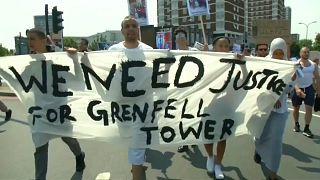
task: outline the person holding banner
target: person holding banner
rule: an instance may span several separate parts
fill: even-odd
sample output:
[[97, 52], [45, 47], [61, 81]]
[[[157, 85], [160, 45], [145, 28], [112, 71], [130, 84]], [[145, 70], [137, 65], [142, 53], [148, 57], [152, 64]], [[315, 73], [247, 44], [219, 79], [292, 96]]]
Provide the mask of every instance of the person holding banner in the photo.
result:
[[[142, 50], [153, 49], [153, 48], [139, 41], [139, 25], [137, 20], [132, 16], [126, 16], [123, 20], [121, 24], [121, 31], [124, 37], [124, 41], [120, 42], [117, 44], [112, 45], [108, 50], [110, 51], [114, 50], [127, 51], [137, 51]], [[132, 163], [132, 171], [131, 169], [133, 180], [140, 180], [142, 176], [145, 169], [144, 165], [143, 164], [145, 160], [145, 148], [134, 148], [130, 147], [128, 150], [128, 160], [131, 165]]]
[[9, 109], [0, 99], [0, 110], [3, 112], [5, 112], [5, 121], [9, 121], [11, 119], [12, 111], [13, 110]]
[[[36, 147], [36, 150], [34, 154], [35, 162], [35, 179], [46, 179], [47, 170], [48, 164], [48, 152], [49, 140], [53, 138], [58, 137], [57, 136], [50, 134], [36, 132], [32, 132], [32, 138], [34, 143]], [[46, 46], [47, 42], [47, 38], [44, 32], [38, 29], [34, 28], [29, 30], [27, 35], [29, 48], [37, 54], [48, 53]], [[74, 155], [76, 160], [76, 171], [80, 172], [85, 169], [85, 164], [84, 160], [85, 156], [84, 152], [82, 152], [81, 148], [77, 139], [69, 137], [60, 137], [68, 146]], [[47, 99], [50, 103], [52, 99]]]
[[[176, 49], [179, 50], [185, 50], [194, 51], [198, 51], [198, 49], [196, 48], [190, 47], [188, 46], [187, 33], [182, 27], [180, 27], [176, 29], [174, 35], [175, 33]], [[184, 152], [188, 150], [188, 145], [181, 145], [183, 146], [179, 146], [177, 151], [180, 152], [178, 153]]]
[[[204, 144], [205, 148], [206, 151], [208, 156], [207, 159], [206, 167], [208, 172], [212, 173], [214, 172], [216, 179], [224, 179], [224, 175], [221, 169], [221, 166], [226, 147], [226, 140], [222, 140], [217, 143], [217, 157], [216, 161], [214, 160], [213, 149], [213, 143], [208, 144]], [[214, 39], [212, 44], [213, 46], [213, 51], [216, 52], [230, 52], [230, 42], [229, 38], [221, 36]], [[234, 58], [239, 59], [239, 60], [243, 58], [243, 55], [239, 54], [234, 55], [237, 56]], [[247, 72], [246, 67], [244, 70], [242, 66], [241, 67], [243, 74], [247, 74]]]
[[[288, 117], [289, 112], [287, 102], [288, 93], [289, 93], [292, 86], [291, 84], [288, 84], [281, 95], [274, 105], [273, 109], [267, 120], [262, 133], [260, 137], [255, 139], [255, 148], [254, 161], [257, 163], [264, 162], [266, 166], [271, 172], [271, 173], [268, 179], [273, 180], [277, 179], [277, 174], [280, 164], [282, 153], [282, 144], [284, 131]], [[287, 60], [287, 46], [285, 41], [281, 38], [276, 38], [271, 42], [269, 55], [267, 57], [280, 60]]]
[[[315, 97], [315, 89], [318, 97], [320, 94], [320, 83], [319, 69], [317, 65], [309, 59], [309, 50], [306, 46], [300, 49], [300, 54], [301, 58], [298, 61], [300, 68], [293, 74], [292, 79], [298, 81], [293, 92], [292, 100], [292, 104], [294, 108], [293, 114], [293, 118], [295, 125], [293, 131], [300, 132], [299, 115], [299, 110], [303, 100], [304, 101], [305, 107], [305, 126], [302, 134], [309, 138], [313, 138], [313, 134], [310, 129], [310, 125], [312, 117], [312, 110], [314, 103]], [[303, 74], [302, 76], [298, 74], [300, 70]], [[316, 84], [316, 88], [314, 89], [313, 84]]]
[[88, 52], [89, 50], [88, 49], [88, 45], [89, 43], [87, 39], [83, 38], [81, 38], [81, 39], [78, 50], [80, 52]]

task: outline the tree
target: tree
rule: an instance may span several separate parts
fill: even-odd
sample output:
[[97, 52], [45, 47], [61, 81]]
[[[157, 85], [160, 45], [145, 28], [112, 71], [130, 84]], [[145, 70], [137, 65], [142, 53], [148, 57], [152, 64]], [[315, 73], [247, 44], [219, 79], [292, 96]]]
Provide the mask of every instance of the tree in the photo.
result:
[[294, 42], [294, 44], [293, 42], [290, 48], [291, 53], [291, 57], [299, 57], [300, 50], [301, 48], [298, 43]]
[[311, 51], [313, 49], [312, 46], [312, 40], [309, 40], [303, 39], [299, 41], [298, 44], [300, 47], [300, 48], [304, 47], [308, 47]]
[[102, 33], [99, 37], [98, 35], [97, 38], [90, 43], [89, 48], [90, 50], [95, 51], [99, 49], [98, 43], [99, 44], [101, 42], [107, 42], [107, 40], [106, 36], [103, 36]]
[[313, 49], [319, 51], [320, 51], [320, 34], [319, 32], [316, 36], [315, 41], [313, 45]]
[[73, 38], [69, 37], [64, 37], [66, 38], [63, 38], [64, 47], [72, 47], [77, 49], [78, 48], [78, 44]]
[[10, 52], [7, 48], [3, 47], [0, 43], [0, 57], [5, 56], [13, 55], [12, 51], [10, 49]]

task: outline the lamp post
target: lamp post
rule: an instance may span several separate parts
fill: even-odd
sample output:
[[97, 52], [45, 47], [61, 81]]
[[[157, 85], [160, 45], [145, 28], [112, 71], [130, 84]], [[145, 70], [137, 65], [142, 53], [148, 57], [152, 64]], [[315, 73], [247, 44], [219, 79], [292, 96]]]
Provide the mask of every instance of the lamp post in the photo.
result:
[[297, 24], [302, 24], [306, 26], [306, 41], [308, 36], [308, 31], [309, 25], [314, 24], [312, 23], [317, 23], [317, 21], [315, 21], [308, 23], [308, 24], [300, 22], [300, 23]]

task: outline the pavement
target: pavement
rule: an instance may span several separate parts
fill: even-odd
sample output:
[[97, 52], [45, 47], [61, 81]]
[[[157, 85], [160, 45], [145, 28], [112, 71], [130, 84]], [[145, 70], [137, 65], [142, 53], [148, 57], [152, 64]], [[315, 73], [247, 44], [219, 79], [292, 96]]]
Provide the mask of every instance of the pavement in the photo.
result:
[[[47, 180], [63, 180], [67, 179], [78, 180], [94, 180], [99, 173], [110, 172], [111, 180], [127, 180], [131, 179], [130, 166], [127, 161], [127, 148], [120, 145], [97, 141], [83, 140], [79, 140], [82, 148], [86, 155], [86, 169], [81, 173], [75, 172], [75, 160], [72, 154], [65, 144], [60, 139], [50, 140], [49, 153], [49, 160]], [[33, 159], [34, 147], [31, 137], [30, 129], [27, 122], [27, 113], [25, 109], [19, 101], [12, 93], [8, 86], [4, 85], [0, 87], [0, 98], [5, 104], [13, 110], [12, 119], [7, 122], [3, 121], [4, 114], [0, 112], [0, 180], [25, 180], [34, 179], [34, 157]], [[299, 133], [293, 132], [292, 114], [290, 115], [284, 135], [283, 148], [283, 154], [279, 172], [280, 179], [293, 180], [320, 180], [320, 113], [318, 112], [313, 114], [311, 129], [315, 135], [313, 139], [308, 138]], [[206, 154], [203, 145], [199, 145], [195, 147], [190, 147], [188, 152], [182, 153], [177, 153], [177, 146], [174, 145], [170, 146], [162, 146], [155, 149], [147, 149], [146, 162], [144, 165], [148, 168], [143, 179], [158, 180], [205, 180], [214, 179], [213, 175], [206, 172]], [[237, 180], [255, 180], [266, 179], [267, 174], [267, 170], [265, 166], [254, 163], [253, 159], [254, 145], [251, 136], [247, 135], [237, 137], [228, 139], [227, 146], [223, 162], [223, 169], [226, 180], [232, 179]], [[303, 110], [300, 114], [301, 119], [300, 124], [304, 126], [302, 119], [303, 115]]]

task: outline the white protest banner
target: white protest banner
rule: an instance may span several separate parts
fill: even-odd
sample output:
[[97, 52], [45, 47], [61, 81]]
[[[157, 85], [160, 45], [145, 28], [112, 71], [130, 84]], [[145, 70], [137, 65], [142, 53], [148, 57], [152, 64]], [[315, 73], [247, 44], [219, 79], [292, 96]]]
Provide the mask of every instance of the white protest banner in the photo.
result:
[[209, 9], [208, 0], [187, 0], [187, 4], [189, 16], [196, 16], [205, 15], [209, 14]]
[[[230, 137], [250, 133], [256, 136], [260, 135], [266, 120], [275, 102], [284, 89], [294, 71], [294, 66], [287, 61], [248, 57], [243, 61], [233, 59], [233, 54], [208, 52], [156, 50], [140, 51], [127, 50], [122, 52], [91, 52], [84, 54], [68, 55], [64, 53], [51, 53], [0, 58], [0, 75], [6, 80], [25, 106], [29, 115], [29, 123], [33, 134], [47, 134], [53, 137], [58, 136], [70, 136], [80, 138], [86, 138], [116, 143], [130, 143], [130, 146], [137, 147], [178, 144], [195, 144], [215, 142]], [[40, 139], [34, 139], [36, 146]]]
[[129, 15], [133, 16], [138, 22], [140, 26], [148, 25], [149, 24], [148, 17], [147, 8], [147, 4], [146, 0], [128, 0], [128, 7]]

